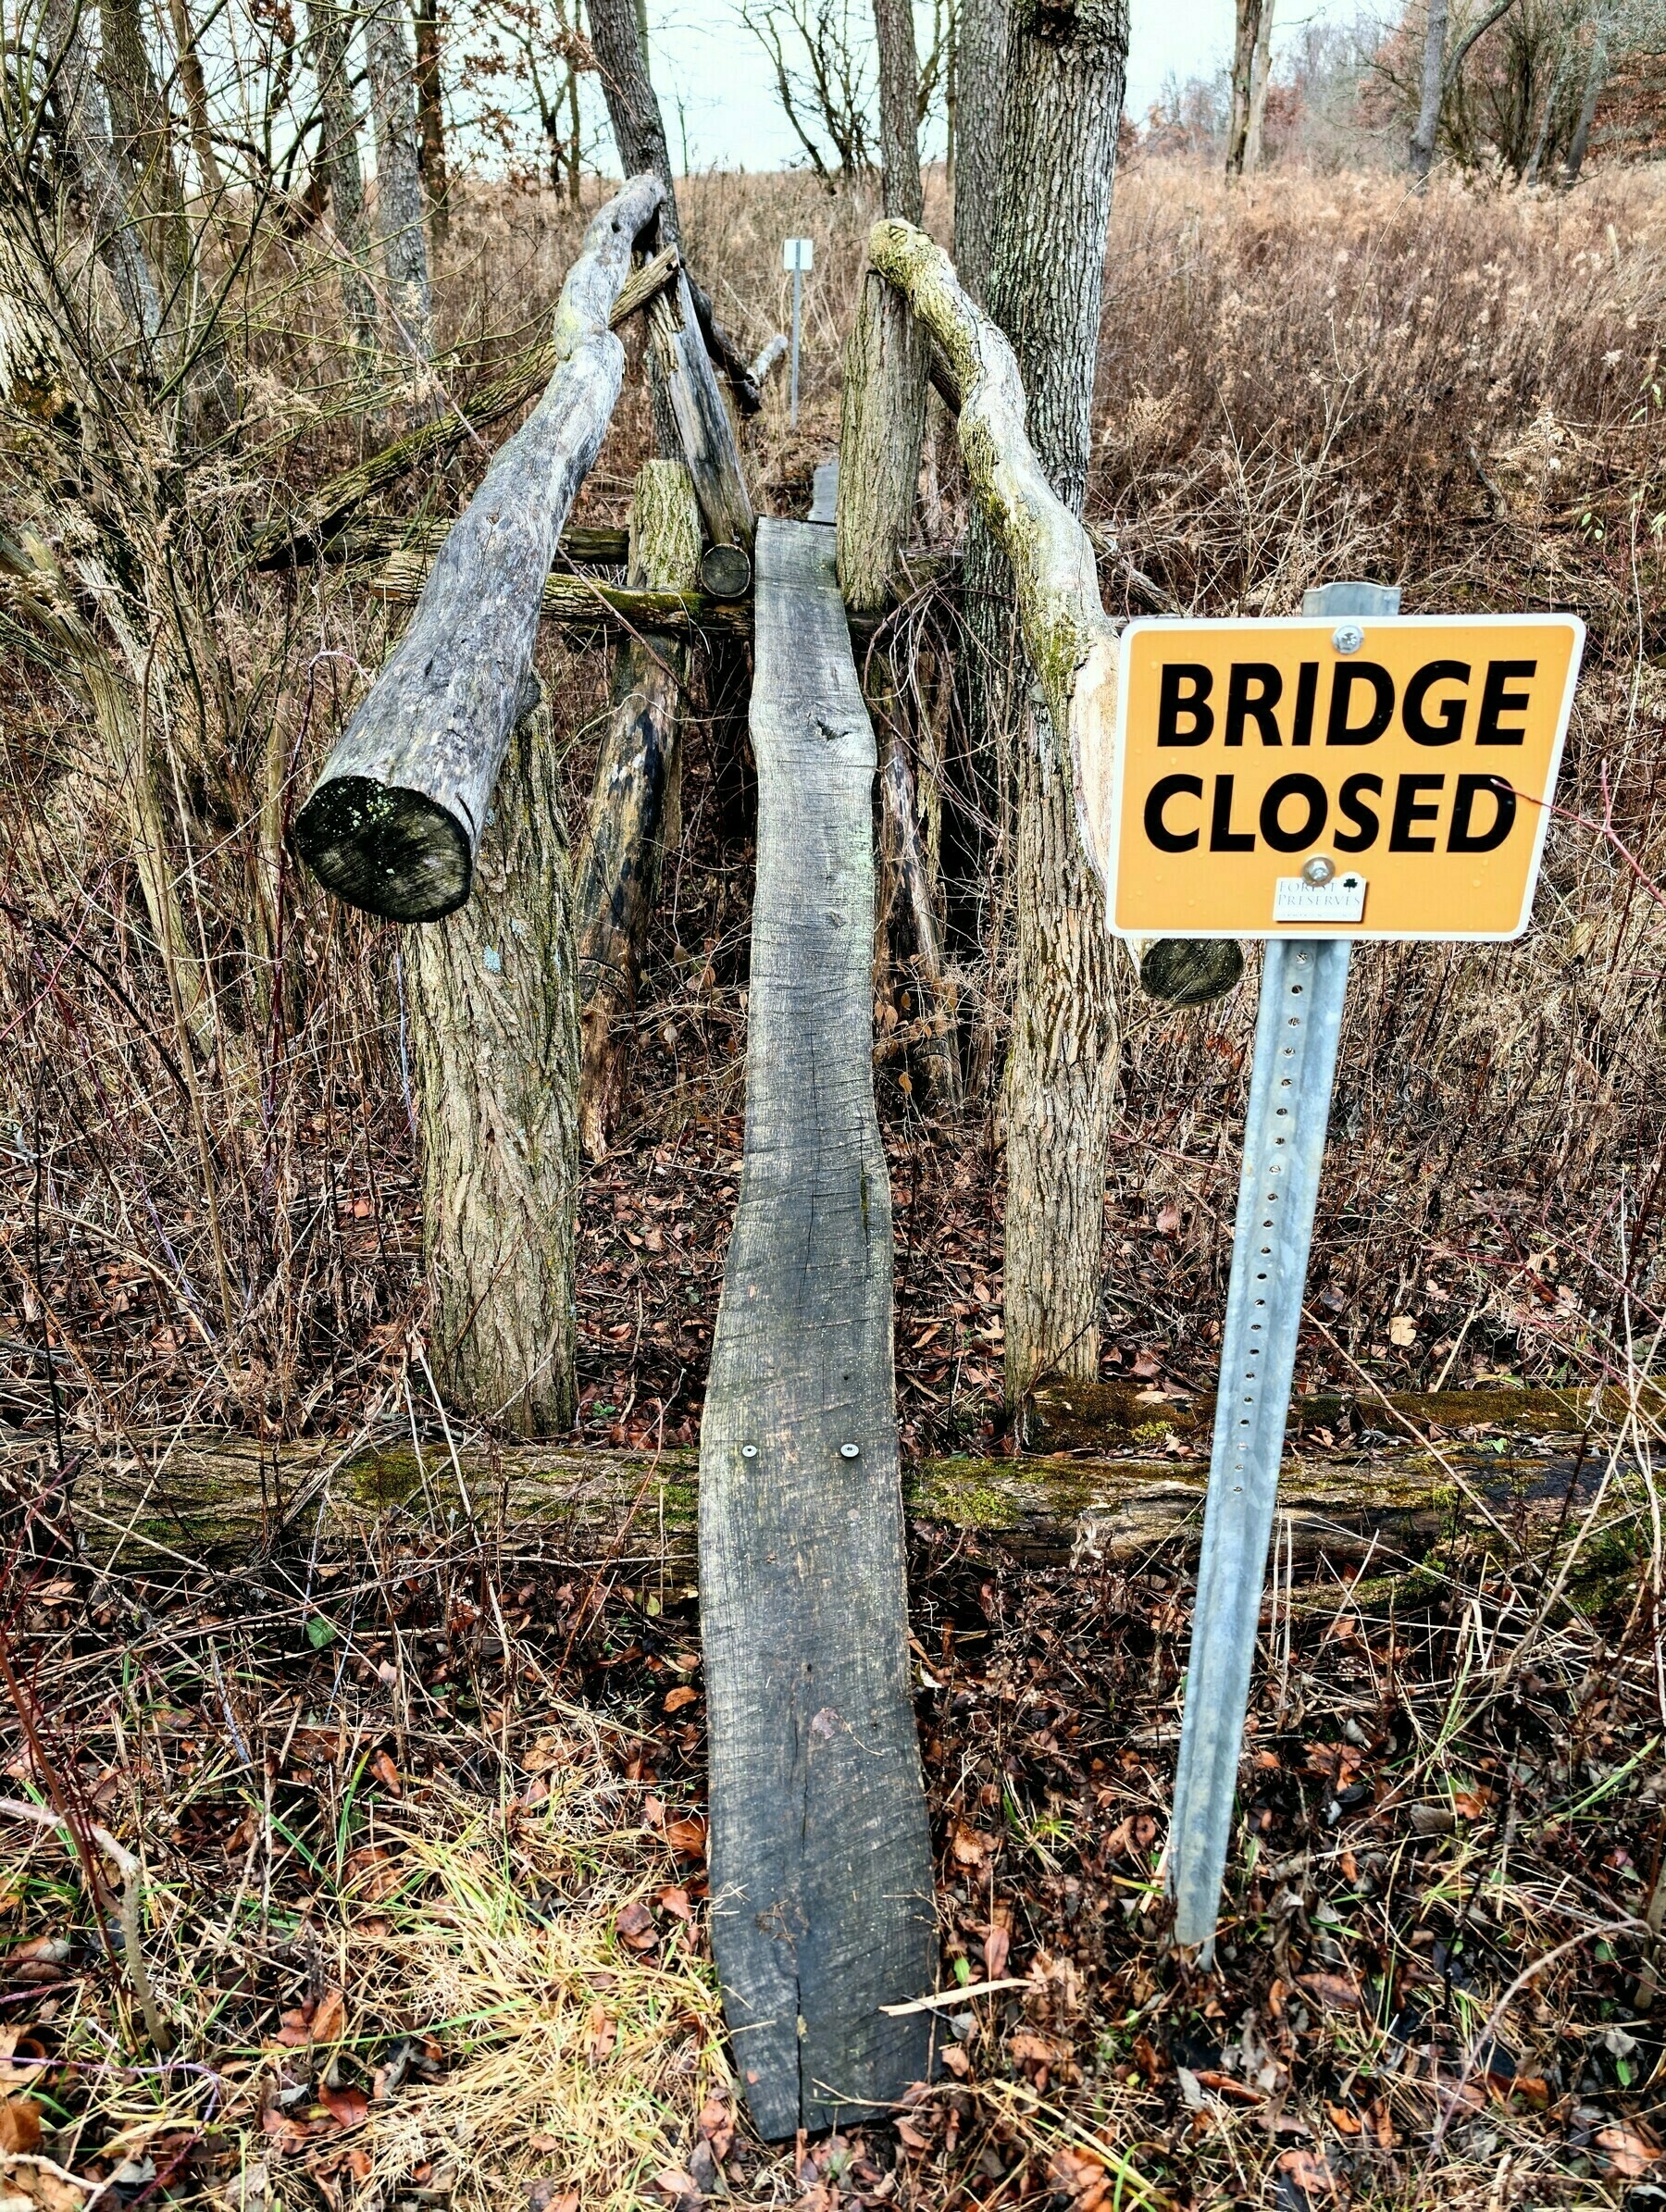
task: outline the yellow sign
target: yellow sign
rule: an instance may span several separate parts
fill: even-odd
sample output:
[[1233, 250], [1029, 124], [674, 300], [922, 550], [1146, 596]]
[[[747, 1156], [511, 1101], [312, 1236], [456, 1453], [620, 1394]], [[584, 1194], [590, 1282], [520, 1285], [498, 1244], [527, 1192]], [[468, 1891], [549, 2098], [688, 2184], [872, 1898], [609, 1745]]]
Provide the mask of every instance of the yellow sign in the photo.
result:
[[1265, 937], [1296, 934], [1406, 939], [1507, 939], [1526, 927], [1585, 635], [1581, 621], [1562, 616], [1338, 617], [1209, 622], [1135, 621], [1122, 634], [1108, 899], [1112, 929], [1127, 936]]

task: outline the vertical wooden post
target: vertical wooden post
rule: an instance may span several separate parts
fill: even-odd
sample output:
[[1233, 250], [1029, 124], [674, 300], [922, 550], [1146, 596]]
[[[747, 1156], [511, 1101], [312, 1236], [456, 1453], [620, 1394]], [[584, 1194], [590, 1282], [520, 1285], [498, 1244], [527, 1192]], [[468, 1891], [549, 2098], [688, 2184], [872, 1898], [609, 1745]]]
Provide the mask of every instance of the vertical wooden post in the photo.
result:
[[926, 2073], [929, 2020], [880, 2010], [931, 1988], [935, 1948], [931, 1860], [910, 1689], [892, 1349], [892, 1256], [888, 1181], [872, 1092], [870, 984], [875, 747], [856, 677], [827, 530], [767, 518], [759, 525], [752, 736], [759, 777], [758, 862], [752, 932], [745, 1162], [708, 1383], [701, 1460], [700, 1579], [710, 1716], [712, 1931], [737, 2065], [759, 2131], [774, 2139], [889, 2103]]
[[[658, 889], [664, 850], [674, 831], [680, 781], [679, 731], [688, 659], [687, 643], [660, 635], [624, 640], [615, 658], [612, 711], [595, 769], [588, 836], [576, 870], [580, 1012], [579, 1123], [582, 1144], [591, 1158], [603, 1157], [616, 1110], [624, 1051], [621, 1020], [634, 1010], [639, 972]], [[701, 519], [690, 472], [678, 461], [650, 461], [639, 471], [631, 518], [629, 583], [637, 588], [689, 591], [699, 588]]]
[[476, 864], [471, 901], [448, 919], [407, 930], [403, 946], [420, 1115], [425, 1238], [433, 1303], [433, 1368], [448, 1398], [469, 1412], [528, 1436], [557, 1433], [570, 1426], [575, 1406], [573, 1270], [578, 1169], [576, 968], [564, 802], [541, 684], [529, 676]]
[[[854, 615], [877, 615], [889, 605], [901, 546], [914, 519], [926, 409], [927, 339], [906, 301], [872, 267], [865, 274], [858, 315], [845, 352], [837, 503], [839, 579], [847, 608]], [[925, 1049], [915, 1056], [931, 1100], [948, 1103], [959, 1096], [959, 1072], [953, 1036], [952, 996], [944, 978], [939, 925], [913, 802], [914, 781], [902, 729], [901, 690], [886, 646], [877, 643], [864, 661], [868, 697], [884, 734], [884, 794], [887, 855], [908, 911], [914, 954], [908, 964], [928, 1032]]]

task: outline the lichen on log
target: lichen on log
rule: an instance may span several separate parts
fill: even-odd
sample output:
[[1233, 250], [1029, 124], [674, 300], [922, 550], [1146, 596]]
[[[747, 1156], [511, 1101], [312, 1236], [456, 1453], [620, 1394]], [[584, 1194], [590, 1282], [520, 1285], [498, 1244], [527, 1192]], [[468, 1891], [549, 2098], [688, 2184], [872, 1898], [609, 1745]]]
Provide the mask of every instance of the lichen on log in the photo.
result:
[[[1081, 840], [1100, 884], [1104, 885], [1115, 826], [1110, 814], [1118, 693], [1118, 627], [1103, 612], [1094, 547], [1082, 525], [1050, 483], [1027, 435], [1025, 392], [1010, 342], [964, 292], [951, 259], [924, 231], [889, 217], [875, 224], [868, 240], [871, 265], [902, 294], [934, 342], [938, 382], [946, 378], [958, 420], [960, 445], [971, 488], [1013, 571], [1023, 636], [1054, 728], [1067, 739], [1074, 772], [1075, 812]], [[1198, 948], [1185, 966], [1192, 1005], [1230, 988], [1241, 972], [1241, 954], [1229, 940]], [[1218, 971], [1215, 988], [1201, 988]]]
[[553, 325], [559, 364], [528, 422], [496, 455], [468, 508], [450, 532], [404, 635], [340, 739], [295, 826], [299, 851], [329, 890], [372, 913], [404, 922], [438, 920], [467, 900], [479, 840], [532, 655], [543, 590], [567, 510], [601, 444], [621, 386], [625, 352], [608, 319], [628, 270], [632, 244], [659, 209], [663, 189], [653, 176], [635, 177], [593, 219], [563, 289]]

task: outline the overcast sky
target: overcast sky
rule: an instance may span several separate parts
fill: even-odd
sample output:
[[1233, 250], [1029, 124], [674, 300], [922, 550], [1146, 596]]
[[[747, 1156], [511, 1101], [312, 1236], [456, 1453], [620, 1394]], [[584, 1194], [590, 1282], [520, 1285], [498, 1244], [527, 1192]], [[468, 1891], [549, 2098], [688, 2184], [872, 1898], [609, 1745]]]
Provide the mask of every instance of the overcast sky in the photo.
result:
[[[653, 63], [676, 165], [695, 168], [774, 169], [803, 158], [781, 112], [768, 63], [755, 38], [743, 27], [734, 0], [649, 0]], [[1183, 79], [1227, 66], [1232, 40], [1233, 0], [1132, 0], [1127, 106], [1141, 120], [1171, 72]], [[1301, 22], [1353, 17], [1353, 0], [1279, 0], [1274, 43]]]

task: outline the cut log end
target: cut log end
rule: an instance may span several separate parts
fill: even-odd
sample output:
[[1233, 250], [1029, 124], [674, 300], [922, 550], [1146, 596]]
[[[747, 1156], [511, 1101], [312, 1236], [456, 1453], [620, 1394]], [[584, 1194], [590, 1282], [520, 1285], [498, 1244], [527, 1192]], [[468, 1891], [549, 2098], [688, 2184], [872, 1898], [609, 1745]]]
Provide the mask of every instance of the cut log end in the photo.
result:
[[401, 923], [436, 922], [462, 907], [469, 896], [473, 874], [472, 841], [461, 822], [429, 797], [414, 789], [383, 784], [368, 777], [351, 775], [330, 779], [317, 789], [295, 822], [295, 842], [301, 855], [324, 887], [338, 898], [377, 917]]
[[1165, 938], [1148, 945], [1139, 958], [1139, 983], [1148, 995], [1176, 1007], [1187, 1008], [1204, 1005], [1227, 994], [1241, 979], [1245, 963], [1240, 947], [1233, 940]]

